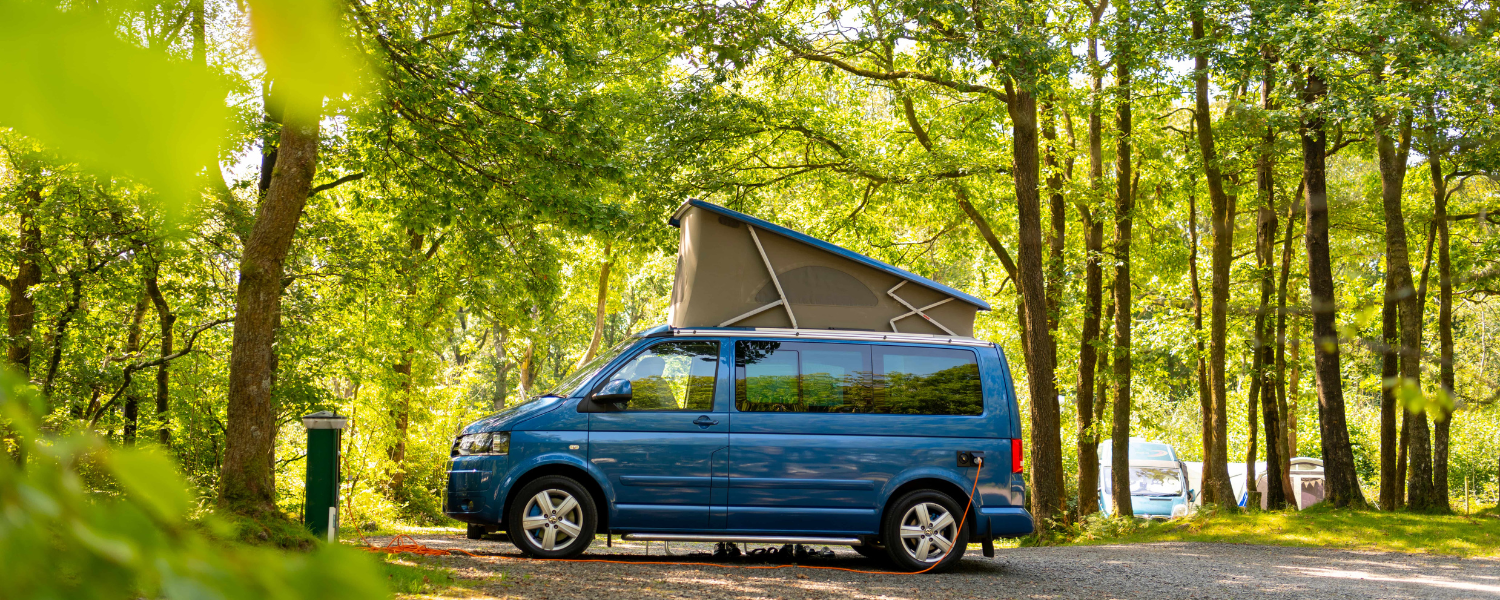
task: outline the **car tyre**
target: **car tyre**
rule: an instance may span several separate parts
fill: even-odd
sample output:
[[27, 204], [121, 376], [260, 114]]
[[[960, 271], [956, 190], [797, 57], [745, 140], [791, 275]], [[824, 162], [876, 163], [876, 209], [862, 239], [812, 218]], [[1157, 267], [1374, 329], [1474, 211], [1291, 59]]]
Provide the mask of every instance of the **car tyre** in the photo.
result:
[[947, 494], [934, 490], [918, 490], [903, 495], [890, 505], [882, 523], [881, 536], [890, 559], [898, 569], [914, 572], [923, 571], [938, 573], [948, 570], [957, 565], [965, 552], [970, 536], [969, 527], [961, 524], [966, 506]]
[[481, 540], [487, 532], [487, 526], [476, 524], [467, 524], [466, 535], [467, 539], [472, 540]]
[[550, 559], [572, 558], [582, 554], [595, 538], [597, 515], [593, 498], [581, 484], [566, 476], [553, 475], [539, 478], [521, 487], [512, 500], [507, 520], [510, 542], [528, 556]]

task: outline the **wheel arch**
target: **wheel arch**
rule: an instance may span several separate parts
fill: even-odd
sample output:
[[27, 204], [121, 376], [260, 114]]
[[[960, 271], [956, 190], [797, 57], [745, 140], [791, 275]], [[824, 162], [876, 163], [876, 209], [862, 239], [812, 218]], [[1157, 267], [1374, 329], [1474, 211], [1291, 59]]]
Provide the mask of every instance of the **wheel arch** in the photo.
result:
[[522, 474], [508, 487], [501, 509], [501, 520], [508, 532], [511, 524], [505, 521], [510, 512], [512, 504], [516, 499], [516, 492], [530, 482], [545, 476], [554, 475], [565, 476], [578, 482], [589, 494], [595, 505], [596, 533], [608, 531], [609, 519], [609, 501], [604, 489], [595, 476], [579, 466], [560, 462], [550, 462], [536, 465]]
[[914, 477], [897, 485], [886, 496], [881, 508], [879, 524], [883, 526], [896, 500], [911, 492], [919, 490], [932, 490], [944, 493], [961, 505], [967, 508], [968, 515], [964, 527], [968, 528], [973, 539], [978, 539], [978, 533], [973, 529], [977, 523], [978, 511], [977, 496], [973, 506], [968, 506], [970, 499], [969, 491], [961, 487], [950, 479], [932, 474], [927, 474]]

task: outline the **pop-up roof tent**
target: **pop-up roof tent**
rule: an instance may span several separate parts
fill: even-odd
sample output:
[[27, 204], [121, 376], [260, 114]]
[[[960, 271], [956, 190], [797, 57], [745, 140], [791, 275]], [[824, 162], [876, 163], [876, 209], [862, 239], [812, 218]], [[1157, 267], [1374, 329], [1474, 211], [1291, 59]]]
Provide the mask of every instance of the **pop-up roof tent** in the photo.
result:
[[991, 309], [985, 301], [952, 288], [816, 238], [707, 202], [689, 199], [674, 214], [668, 222], [681, 230], [678, 259], [668, 324], [675, 328], [716, 327], [745, 327], [868, 330], [972, 337], [976, 311]]

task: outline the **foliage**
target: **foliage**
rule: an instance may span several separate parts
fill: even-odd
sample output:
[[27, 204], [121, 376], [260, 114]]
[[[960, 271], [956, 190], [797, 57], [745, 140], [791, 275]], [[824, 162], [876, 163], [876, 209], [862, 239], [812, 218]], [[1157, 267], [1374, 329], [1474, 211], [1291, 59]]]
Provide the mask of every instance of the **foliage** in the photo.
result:
[[[11, 453], [23, 461], [0, 460], [0, 558], [8, 567], [0, 572], [0, 583], [10, 596], [30, 598], [309, 598], [371, 598], [387, 596], [370, 557], [340, 545], [321, 546], [310, 552], [291, 554], [229, 542], [234, 526], [210, 513], [194, 519], [195, 501], [169, 458], [150, 450], [111, 449], [89, 432], [61, 435], [43, 434], [33, 418], [42, 405], [35, 389], [6, 371], [0, 373], [0, 415], [8, 428]], [[101, 488], [92, 482], [107, 479]]]

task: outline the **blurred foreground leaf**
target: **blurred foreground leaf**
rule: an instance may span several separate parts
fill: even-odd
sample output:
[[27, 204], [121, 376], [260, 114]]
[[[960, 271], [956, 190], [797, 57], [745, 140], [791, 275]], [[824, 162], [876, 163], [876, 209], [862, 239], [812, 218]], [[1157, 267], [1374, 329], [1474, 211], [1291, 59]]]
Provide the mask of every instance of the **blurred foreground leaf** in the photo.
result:
[[361, 66], [343, 30], [335, 4], [329, 0], [250, 0], [250, 19], [254, 43], [279, 94], [296, 103], [315, 103], [325, 96], [335, 96], [356, 91]]
[[[243, 545], [223, 537], [222, 526], [211, 514], [197, 524], [187, 519], [190, 495], [175, 466], [161, 454], [145, 450], [113, 450], [90, 433], [38, 438], [31, 404], [36, 389], [0, 366], [0, 435], [23, 449], [27, 464], [18, 467], [11, 456], [0, 455], [0, 598], [59, 599], [215, 598], [219, 599], [356, 600], [389, 598], [384, 579], [371, 555], [337, 544], [317, 544], [311, 552], [292, 552]], [[79, 468], [96, 462], [109, 466], [125, 495], [87, 483]]]
[[168, 521], [182, 518], [190, 508], [191, 499], [184, 488], [176, 467], [169, 459], [153, 450], [119, 450], [111, 456], [110, 463], [114, 474], [121, 486], [133, 497], [152, 508], [158, 517]]
[[0, 1], [0, 82], [4, 82], [4, 92], [0, 94], [0, 126], [9, 126], [93, 167], [125, 174], [152, 186], [162, 197], [162, 204], [169, 215], [179, 214], [185, 202], [194, 198], [200, 171], [216, 162], [217, 148], [227, 125], [224, 93], [211, 74], [198, 67], [170, 60], [167, 55], [131, 45], [117, 38], [106, 22], [82, 12], [62, 13], [41, 3]]

